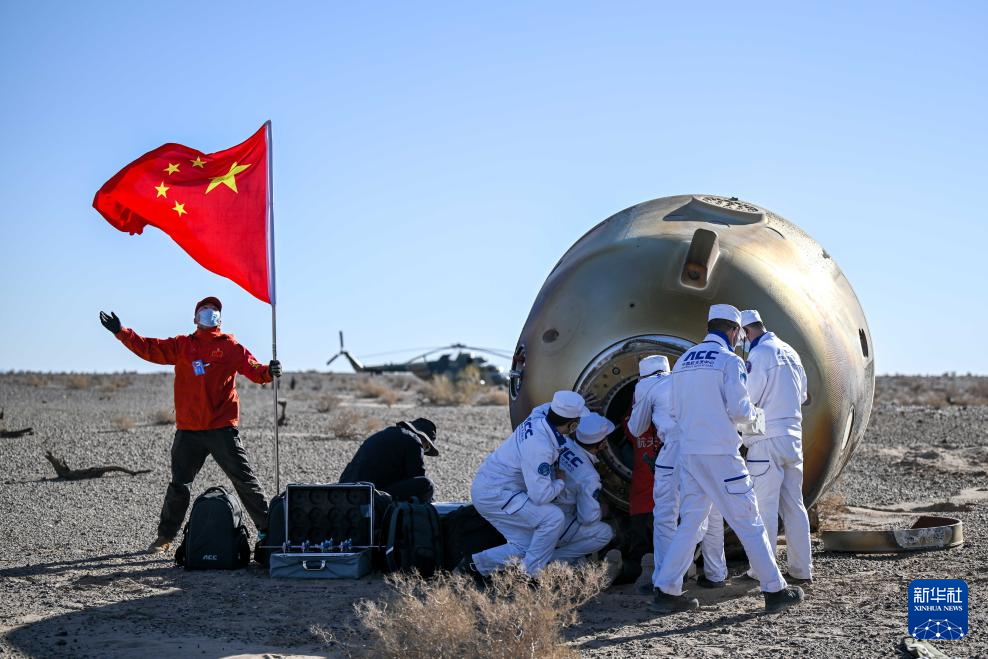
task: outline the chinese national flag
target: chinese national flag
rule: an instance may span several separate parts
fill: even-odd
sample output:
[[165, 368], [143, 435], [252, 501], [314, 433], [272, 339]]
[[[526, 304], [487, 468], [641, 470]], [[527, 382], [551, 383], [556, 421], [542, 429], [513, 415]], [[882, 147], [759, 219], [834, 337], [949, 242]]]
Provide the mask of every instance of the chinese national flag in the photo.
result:
[[148, 224], [166, 233], [195, 260], [208, 270], [230, 279], [261, 300], [271, 304], [274, 291], [272, 281], [273, 261], [267, 217], [269, 122], [243, 143], [225, 150], [208, 154], [179, 144], [169, 143], [145, 154], [124, 168], [104, 184], [95, 195], [93, 206], [115, 229], [139, 235]]

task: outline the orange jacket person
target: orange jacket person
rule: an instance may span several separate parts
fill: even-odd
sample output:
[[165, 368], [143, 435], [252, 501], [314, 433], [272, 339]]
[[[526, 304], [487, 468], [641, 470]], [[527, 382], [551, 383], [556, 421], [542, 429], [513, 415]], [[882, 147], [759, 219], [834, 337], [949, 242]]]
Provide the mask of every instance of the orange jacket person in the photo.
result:
[[169, 549], [185, 517], [190, 502], [190, 486], [209, 454], [230, 479], [261, 537], [265, 536], [267, 521], [267, 502], [239, 436], [239, 401], [235, 385], [238, 372], [259, 385], [281, 376], [280, 362], [273, 360], [265, 367], [231, 335], [220, 332], [221, 301], [214, 297], [207, 297], [196, 304], [194, 318], [197, 328], [192, 334], [165, 339], [143, 338], [130, 328], [124, 328], [115, 313], [100, 312], [101, 323], [135, 354], [151, 363], [175, 365], [174, 395], [176, 415], [176, 431], [171, 452], [171, 481], [166, 492], [156, 539], [147, 550], [151, 553], [163, 552]]

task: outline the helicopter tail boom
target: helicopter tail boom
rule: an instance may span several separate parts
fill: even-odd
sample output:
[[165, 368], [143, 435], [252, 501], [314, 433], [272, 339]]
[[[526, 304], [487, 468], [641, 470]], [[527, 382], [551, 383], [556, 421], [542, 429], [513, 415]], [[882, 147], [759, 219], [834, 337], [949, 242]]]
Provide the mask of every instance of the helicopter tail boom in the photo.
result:
[[339, 330], [340, 351], [329, 359], [326, 364], [328, 366], [332, 364], [338, 357], [343, 356], [351, 366], [355, 372], [363, 372], [367, 370], [362, 363], [353, 356], [345, 349], [344, 344], [343, 332]]

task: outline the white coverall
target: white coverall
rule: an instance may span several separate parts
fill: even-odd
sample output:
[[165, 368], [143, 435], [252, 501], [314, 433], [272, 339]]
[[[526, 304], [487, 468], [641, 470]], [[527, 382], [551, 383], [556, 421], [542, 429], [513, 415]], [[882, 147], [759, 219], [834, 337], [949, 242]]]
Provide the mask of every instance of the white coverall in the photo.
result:
[[569, 438], [559, 454], [559, 467], [566, 473], [564, 490], [555, 502], [565, 514], [565, 522], [563, 532], [551, 559], [573, 562], [605, 547], [613, 537], [612, 527], [601, 520], [602, 514], [600, 503], [601, 483], [599, 474], [594, 466], [597, 461], [596, 457], [579, 446], [573, 439]]
[[[784, 522], [787, 547], [789, 575], [805, 580], [812, 577], [812, 567], [809, 518], [802, 497], [803, 463], [801, 418], [801, 407], [807, 398], [807, 378], [798, 354], [770, 331], [757, 338], [750, 349], [746, 366], [748, 370], [748, 388], [752, 403], [764, 410], [766, 427], [764, 434], [753, 435], [745, 434], [743, 441], [748, 448], [747, 461], [749, 471], [753, 479], [756, 498], [774, 555], [777, 545], [779, 512]], [[748, 573], [755, 577], [753, 570]]]
[[669, 595], [681, 595], [683, 578], [691, 561], [698, 534], [713, 505], [720, 511], [741, 542], [759, 577], [762, 592], [778, 592], [787, 586], [777, 566], [756, 503], [751, 479], [738, 452], [740, 442], [735, 424], [755, 422], [757, 409], [750, 402], [745, 384], [747, 375], [743, 362], [732, 352], [723, 336], [713, 333], [680, 357], [672, 371], [672, 411], [679, 427], [680, 461], [681, 522], [653, 581], [656, 588]]
[[[653, 526], [654, 578], [665, 556], [678, 524], [680, 510], [679, 471], [678, 465], [679, 445], [676, 424], [671, 407], [671, 380], [669, 374], [658, 373], [642, 379], [636, 384], [632, 412], [627, 425], [631, 433], [639, 438], [653, 423], [664, 444], [656, 456], [653, 486]], [[723, 538], [723, 519], [713, 507], [710, 516], [701, 526], [702, 540], [701, 550], [704, 558], [704, 575], [712, 581], [721, 581], [727, 578], [727, 569]]]
[[485, 459], [475, 476], [471, 489], [472, 502], [479, 513], [505, 537], [507, 543], [473, 555], [472, 559], [479, 573], [486, 575], [515, 558], [520, 558], [525, 572], [534, 576], [548, 563], [563, 531], [565, 517], [562, 510], [552, 503], [564, 488], [564, 481], [555, 478], [555, 465], [565, 439], [546, 421], [547, 405], [535, 409], [496, 450]]

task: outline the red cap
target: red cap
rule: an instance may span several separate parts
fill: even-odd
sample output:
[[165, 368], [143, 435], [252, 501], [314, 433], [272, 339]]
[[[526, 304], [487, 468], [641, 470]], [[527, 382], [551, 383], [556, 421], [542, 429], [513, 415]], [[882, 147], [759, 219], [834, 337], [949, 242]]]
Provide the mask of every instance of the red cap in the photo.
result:
[[215, 306], [218, 311], [222, 311], [222, 305], [219, 299], [213, 296], [209, 296], [199, 301], [196, 305], [194, 313], [196, 315], [201, 307], [207, 304], [211, 304]]

